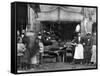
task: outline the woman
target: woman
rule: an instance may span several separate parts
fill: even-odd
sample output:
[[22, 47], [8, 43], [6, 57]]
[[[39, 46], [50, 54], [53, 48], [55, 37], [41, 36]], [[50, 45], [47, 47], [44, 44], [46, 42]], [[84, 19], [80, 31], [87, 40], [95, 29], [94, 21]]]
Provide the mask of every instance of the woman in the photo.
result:
[[95, 65], [96, 63], [96, 33], [94, 33], [93, 39], [92, 52], [91, 62]]
[[75, 44], [76, 44], [74, 57], [75, 63], [78, 62], [82, 64], [83, 58], [84, 58], [83, 53], [84, 51], [82, 43], [81, 44], [82, 39], [80, 35], [80, 32], [78, 35], [78, 38]]

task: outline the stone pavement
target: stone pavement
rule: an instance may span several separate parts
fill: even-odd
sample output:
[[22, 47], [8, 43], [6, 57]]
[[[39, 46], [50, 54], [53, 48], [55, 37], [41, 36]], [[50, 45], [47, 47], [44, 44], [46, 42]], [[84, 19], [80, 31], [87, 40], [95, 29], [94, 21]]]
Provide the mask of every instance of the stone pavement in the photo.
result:
[[22, 72], [31, 72], [44, 71], [48, 71], [61, 70], [66, 70], [77, 69], [81, 69], [92, 68], [96, 68], [96, 66], [90, 65], [86, 65], [78, 64], [74, 64], [64, 63], [60, 62], [62, 63], [47, 63], [40, 65], [39, 66], [35, 68], [31, 68], [30, 70], [24, 70], [18, 71], [19, 73]]

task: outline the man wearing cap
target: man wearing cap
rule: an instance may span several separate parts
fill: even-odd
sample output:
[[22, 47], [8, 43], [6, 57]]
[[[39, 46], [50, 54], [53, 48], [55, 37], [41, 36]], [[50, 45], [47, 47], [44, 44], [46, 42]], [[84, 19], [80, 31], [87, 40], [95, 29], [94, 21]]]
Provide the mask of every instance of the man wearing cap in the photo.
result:
[[91, 54], [92, 44], [92, 38], [91, 33], [87, 33], [85, 37], [84, 38], [84, 44], [83, 42], [84, 46], [83, 44], [84, 48], [84, 62], [87, 66], [89, 64], [91, 59], [92, 53]]

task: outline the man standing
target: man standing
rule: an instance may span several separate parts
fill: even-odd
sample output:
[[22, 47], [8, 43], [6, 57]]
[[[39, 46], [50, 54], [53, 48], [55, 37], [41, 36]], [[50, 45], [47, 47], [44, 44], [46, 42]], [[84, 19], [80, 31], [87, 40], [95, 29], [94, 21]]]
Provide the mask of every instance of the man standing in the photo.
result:
[[42, 64], [43, 62], [44, 50], [44, 46], [42, 41], [40, 39], [39, 41], [39, 63]]
[[83, 53], [84, 49], [83, 48], [81, 35], [79, 32], [78, 37], [76, 41], [76, 44], [74, 57], [75, 61], [74, 59], [75, 63], [77, 62], [81, 64], [83, 63], [84, 55]]
[[92, 37], [90, 33], [87, 33], [84, 39], [84, 44], [83, 42], [84, 46], [84, 61], [87, 66], [90, 62], [92, 53], [91, 54], [92, 44]]

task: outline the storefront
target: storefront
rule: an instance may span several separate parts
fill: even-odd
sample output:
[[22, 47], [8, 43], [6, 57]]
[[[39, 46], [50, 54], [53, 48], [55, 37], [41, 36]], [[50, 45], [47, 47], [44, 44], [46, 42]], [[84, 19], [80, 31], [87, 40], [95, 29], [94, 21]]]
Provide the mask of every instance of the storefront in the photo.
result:
[[[92, 30], [94, 26], [93, 25], [94, 22], [96, 22], [96, 11], [93, 11], [96, 9], [92, 8], [80, 7], [64, 6], [47, 5], [39, 5], [40, 11], [38, 12], [36, 12], [32, 6], [28, 5], [28, 22], [30, 26], [28, 30], [29, 31], [33, 31], [33, 33], [37, 34], [42, 31], [45, 30], [46, 32], [50, 32], [55, 31], [53, 32], [58, 32], [59, 37], [63, 40], [70, 40], [72, 41], [76, 35], [76, 29], [77, 25], [78, 25], [80, 29], [77, 31], [80, 32], [82, 36], [86, 35], [87, 33], [91, 33], [92, 35], [93, 30]], [[47, 29], [49, 30], [46, 30]]]
[[[31, 29], [35, 30], [42, 27], [42, 24], [40, 23], [44, 22], [48, 22], [57, 23], [58, 25], [62, 25], [63, 21], [65, 25], [65, 22], [67, 27], [67, 22], [74, 23], [75, 21], [75, 27], [77, 22], [78, 23], [81, 25], [81, 34], [83, 35], [87, 33], [87, 32], [91, 32], [92, 34], [92, 25], [95, 21], [96, 23], [96, 9], [94, 8], [78, 7], [67, 6], [63, 6], [47, 5], [39, 5], [40, 11], [38, 12], [34, 12], [34, 8], [33, 8], [29, 6], [27, 7], [29, 7], [28, 10], [28, 21], [31, 26]], [[33, 17], [34, 16], [36, 17]]]
[[[81, 22], [83, 19], [83, 15], [81, 13], [81, 9], [83, 8], [79, 7], [71, 7], [57, 6], [40, 5], [41, 12], [39, 13], [38, 14], [38, 18], [35, 19], [38, 21], [40, 21], [41, 25], [45, 25], [51, 27], [55, 27], [55, 30], [52, 31], [58, 31], [62, 33], [60, 33], [62, 38], [65, 39], [71, 39], [72, 40], [75, 33], [75, 29], [78, 24], [81, 24]], [[45, 10], [44, 8], [45, 6]]]

